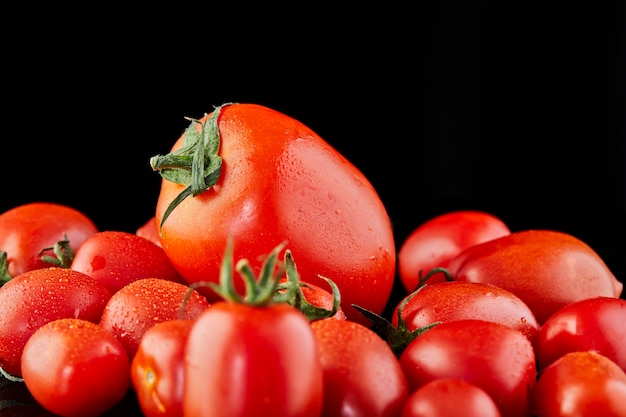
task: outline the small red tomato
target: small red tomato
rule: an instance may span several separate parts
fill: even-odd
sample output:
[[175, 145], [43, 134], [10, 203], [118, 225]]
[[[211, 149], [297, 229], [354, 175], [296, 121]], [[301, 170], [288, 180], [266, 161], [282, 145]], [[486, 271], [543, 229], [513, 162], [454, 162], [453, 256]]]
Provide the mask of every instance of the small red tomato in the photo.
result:
[[468, 319], [440, 323], [421, 334], [406, 347], [399, 359], [410, 386], [414, 390], [431, 381], [440, 378], [456, 378], [465, 380], [478, 386], [487, 392], [495, 401], [502, 415], [509, 417], [530, 417], [532, 409], [531, 400], [536, 378], [536, 363], [532, 345], [528, 338], [518, 331], [502, 324], [481, 320]]
[[615, 362], [626, 371], [626, 325], [626, 300], [612, 297], [594, 297], [572, 303], [555, 312], [542, 326], [534, 343], [539, 368], [543, 369], [560, 357], [569, 352], [578, 351], [593, 350], [608, 357]]
[[402, 309], [402, 317], [408, 330], [415, 330], [439, 322], [444, 322], [465, 319], [477, 319], [497, 322], [516, 329], [523, 333], [531, 342], [539, 330], [539, 325], [529, 307], [518, 297], [509, 291], [495, 285], [473, 282], [452, 281], [425, 285], [414, 293], [407, 296], [396, 307], [391, 321], [394, 326], [398, 326], [398, 308], [406, 298], [410, 297]]
[[327, 417], [345, 417], [354, 415], [387, 417], [398, 416], [409, 393], [408, 383], [397, 358], [388, 344], [372, 330], [358, 323], [346, 320], [319, 320], [311, 323], [324, 375], [324, 406], [322, 416]]
[[489, 283], [507, 289], [524, 301], [533, 312], [539, 324], [543, 324], [552, 314], [562, 307], [572, 302], [597, 296], [620, 297], [623, 285], [613, 274], [599, 255], [585, 243], [573, 236], [565, 233], [548, 230], [527, 230], [517, 232], [479, 244], [467, 248], [449, 262], [448, 271], [454, 280]]
[[97, 227], [88, 216], [76, 209], [63, 205], [45, 202], [35, 202], [18, 206], [0, 214], [0, 250], [7, 252], [8, 270], [9, 275], [13, 277], [31, 270], [52, 266], [42, 259], [42, 255], [53, 255], [50, 250], [41, 253], [45, 248], [52, 248], [58, 241], [67, 240], [74, 253], [87, 238], [98, 231]]
[[[161, 278], [144, 278], [131, 282], [112, 295], [103, 310], [100, 322], [101, 326], [112, 333], [122, 344], [126, 350], [131, 361], [133, 360], [141, 340], [146, 331], [158, 322], [175, 319], [194, 319], [210, 305], [207, 299], [197, 291], [193, 290], [188, 294], [190, 290], [186, 285]], [[180, 310], [184, 300], [185, 302], [184, 309]]]
[[503, 417], [493, 399], [481, 388], [462, 379], [448, 378], [439, 378], [426, 383], [411, 393], [403, 407], [401, 417], [457, 417], [461, 415], [465, 417]]
[[626, 417], [626, 375], [620, 367], [605, 356], [591, 350], [566, 353], [542, 371], [537, 382], [534, 398], [536, 415], [542, 417], [566, 417], [585, 416]]
[[21, 356], [24, 345], [33, 332], [46, 323], [59, 318], [79, 318], [97, 323], [107, 303], [111, 297], [111, 293], [101, 284], [83, 273], [66, 268], [50, 267], [30, 271], [13, 278], [0, 288], [0, 348], [0, 365], [6, 373], [16, 377], [21, 377]]
[[[494, 215], [486, 212], [470, 210], [462, 210], [442, 214], [426, 221], [411, 232], [399, 248], [397, 262], [399, 276], [404, 287], [409, 292], [413, 292], [420, 283], [420, 273], [423, 277], [432, 269], [438, 267], [446, 267], [451, 259], [464, 249], [475, 244], [484, 242], [510, 233], [508, 226], [500, 219]], [[435, 274], [430, 277], [428, 283], [442, 282], [445, 278], [443, 274]]]
[[181, 283], [186, 283], [170, 262], [162, 248], [150, 240], [132, 233], [120, 231], [101, 231], [87, 238], [76, 252], [70, 268], [86, 274], [105, 285], [111, 292], [115, 292], [127, 284], [138, 279], [149, 278], [159, 278]]
[[126, 353], [119, 341], [97, 324], [81, 319], [67, 318], [52, 321], [38, 328], [29, 339], [25, 346], [22, 361], [22, 372], [25, 385], [39, 404], [50, 411], [64, 417], [81, 417], [100, 416], [122, 400], [130, 385], [130, 364]]
[[183, 415], [182, 403], [184, 378], [184, 352], [189, 333], [194, 322], [188, 319], [173, 319], [157, 323], [146, 331], [140, 342], [138, 349], [131, 363], [131, 379], [141, 410], [146, 417], [177, 417]]

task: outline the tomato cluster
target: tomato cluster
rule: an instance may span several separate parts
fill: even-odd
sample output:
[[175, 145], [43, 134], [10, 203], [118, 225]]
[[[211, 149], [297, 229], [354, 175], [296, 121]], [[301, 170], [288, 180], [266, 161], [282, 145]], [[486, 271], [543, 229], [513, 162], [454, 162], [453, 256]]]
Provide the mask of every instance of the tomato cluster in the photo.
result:
[[[418, 226], [396, 251], [392, 228], [384, 207], [370, 183], [353, 165], [303, 124], [264, 106], [226, 103], [200, 119], [193, 119], [167, 155], [155, 155], [149, 163], [164, 178], [153, 217], [133, 231], [98, 230], [88, 216], [71, 207], [45, 202], [28, 203], [0, 214], [0, 367], [6, 387], [18, 388], [0, 410], [30, 415], [86, 416], [113, 415], [129, 400], [145, 416], [322, 416], [447, 417], [457, 415], [491, 417], [548, 417], [582, 415], [626, 416], [626, 300], [621, 300], [622, 285], [595, 251], [576, 237], [554, 230], [509, 230], [504, 221], [489, 213], [465, 210], [444, 213]], [[406, 290], [398, 302], [390, 296], [394, 279]]]

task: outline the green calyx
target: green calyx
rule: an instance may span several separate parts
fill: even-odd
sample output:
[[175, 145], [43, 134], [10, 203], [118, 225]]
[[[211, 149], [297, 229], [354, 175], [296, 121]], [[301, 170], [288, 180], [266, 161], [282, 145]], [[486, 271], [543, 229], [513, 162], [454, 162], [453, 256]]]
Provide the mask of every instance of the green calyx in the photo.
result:
[[8, 264], [7, 255], [6, 251], [2, 250], [0, 250], [0, 287], [12, 279], [12, 276], [9, 274], [8, 269]]
[[[159, 224], [159, 230], [172, 212], [183, 200], [190, 196], [196, 196], [206, 191], [217, 183], [221, 173], [222, 159], [219, 154], [220, 144], [220, 136], [218, 126], [219, 116], [223, 108], [231, 104], [230, 102], [216, 108], [208, 119], [204, 122], [191, 118], [185, 118], [191, 122], [185, 131], [181, 148], [166, 155], [157, 155], [150, 158], [150, 165], [154, 171], [158, 171], [162, 178], [187, 187], [169, 204]], [[200, 131], [196, 128], [200, 125]]]
[[[72, 262], [75, 254], [66, 235], [65, 235], [63, 240], [56, 242], [52, 247], [48, 247], [44, 248], [39, 252], [38, 256], [45, 262], [54, 266], [64, 268], [70, 268]], [[45, 255], [44, 252], [52, 250], [55, 256]]]
[[[289, 249], [285, 250], [284, 259], [282, 265], [277, 258], [285, 246], [284, 242], [275, 247], [265, 259], [263, 263], [258, 278], [254, 273], [247, 259], [241, 259], [233, 266], [233, 244], [230, 240], [227, 245], [220, 272], [219, 284], [212, 282], [199, 282], [191, 287], [208, 286], [222, 298], [226, 301], [260, 307], [278, 303], [286, 303], [295, 307], [300, 311], [311, 321], [333, 316], [340, 307], [340, 296], [339, 289], [333, 281], [323, 277], [331, 286], [333, 297], [333, 307], [329, 309], [322, 308], [309, 303], [302, 292], [302, 286], [308, 285], [300, 281], [293, 255]], [[245, 294], [238, 293], [234, 285], [234, 271], [242, 277], [245, 285]], [[282, 280], [283, 275], [287, 278]]]

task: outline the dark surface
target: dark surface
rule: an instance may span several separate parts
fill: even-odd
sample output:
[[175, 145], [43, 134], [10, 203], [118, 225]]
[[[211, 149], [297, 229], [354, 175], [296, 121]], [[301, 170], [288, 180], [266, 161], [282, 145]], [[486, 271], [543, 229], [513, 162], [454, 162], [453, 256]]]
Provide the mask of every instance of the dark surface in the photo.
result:
[[353, 10], [311, 2], [294, 6], [205, 4], [197, 8], [180, 6], [78, 10], [52, 2], [36, 8], [4, 2], [0, 7], [2, 60], [0, 127], [4, 178], [0, 183], [0, 211], [34, 200], [54, 201], [77, 207], [92, 217], [101, 229], [134, 230], [153, 214], [160, 178], [149, 168], [149, 157], [167, 151], [187, 125], [184, 116], [198, 117], [225, 102], [253, 102], [277, 109], [307, 124], [362, 170], [379, 192], [393, 222], [398, 244], [420, 223], [437, 214], [456, 209], [483, 209], [499, 216], [513, 229], [546, 228], [570, 232], [597, 250], [620, 280], [626, 280], [624, 221], [626, 201], [624, 6], [619, 2], [567, 5], [440, 1]]

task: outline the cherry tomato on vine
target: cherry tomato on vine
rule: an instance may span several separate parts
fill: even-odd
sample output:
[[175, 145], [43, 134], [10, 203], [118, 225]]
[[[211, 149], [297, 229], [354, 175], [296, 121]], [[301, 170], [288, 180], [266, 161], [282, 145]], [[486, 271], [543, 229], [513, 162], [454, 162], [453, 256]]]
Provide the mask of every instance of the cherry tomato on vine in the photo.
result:
[[103, 311], [112, 294], [104, 286], [87, 275], [67, 268], [51, 267], [36, 269], [16, 276], [0, 288], [0, 349], [0, 365], [5, 372], [14, 377], [21, 378], [21, 357], [25, 343], [38, 328], [53, 320], [61, 318], [78, 318], [90, 321], [95, 323], [99, 322]]
[[146, 278], [159, 278], [181, 283], [187, 283], [172, 265], [163, 249], [148, 239], [129, 232], [108, 230], [96, 233], [88, 237], [75, 253], [71, 268], [86, 274], [103, 284], [113, 293], [135, 280]]
[[454, 280], [489, 283], [505, 288], [523, 300], [533, 312], [539, 324], [543, 324], [554, 312], [572, 302], [597, 296], [620, 297], [624, 285], [613, 274], [603, 260], [594, 250], [581, 240], [567, 233], [549, 230], [524, 230], [469, 247], [463, 251], [450, 261], [447, 269]]
[[[68, 260], [60, 260], [52, 250], [58, 242], [66, 241], [72, 252], [76, 251], [86, 238], [99, 231], [93, 221], [85, 214], [75, 208], [59, 204], [47, 202], [34, 202], [14, 207], [0, 214], [0, 251], [7, 252], [8, 274], [13, 277], [31, 270], [53, 266], [69, 266], [74, 253], [68, 253]], [[44, 255], [58, 260], [59, 264], [52, 264], [44, 259]]]
[[100, 416], [121, 401], [130, 386], [130, 366], [128, 357], [123, 347], [115, 337], [95, 323], [77, 318], [65, 318], [51, 321], [38, 328], [28, 340], [24, 347], [21, 366], [24, 383], [37, 401], [45, 408], [63, 417], [81, 417]]
[[[342, 309], [349, 318], [369, 324], [364, 318], [351, 308], [351, 304], [357, 304], [380, 314], [389, 300], [395, 275], [396, 255], [392, 226], [385, 207], [376, 191], [364, 175], [349, 161], [309, 128], [293, 118], [267, 107], [251, 104], [224, 104], [198, 120], [192, 120], [188, 129], [173, 145], [170, 154], [151, 157], [151, 166], [163, 176], [155, 214], [160, 229], [162, 246], [175, 267], [189, 283], [210, 280], [217, 281], [224, 248], [230, 237], [237, 243], [234, 259], [249, 259], [255, 269], [262, 263], [262, 256], [270, 252], [278, 242], [287, 241], [290, 249], [298, 261], [302, 281], [323, 286], [320, 275], [333, 280], [341, 289]], [[217, 297], [207, 288], [200, 288], [212, 300]], [[235, 287], [243, 291], [243, 282], [236, 278]]]
[[600, 416], [607, 417], [626, 417], [626, 408], [624, 404], [626, 397], [626, 374], [617, 364], [605, 356], [593, 351], [584, 351], [570, 352], [562, 356], [542, 371], [539, 376], [534, 396], [536, 415], [540, 417]]
[[[441, 214], [426, 221], [413, 230], [403, 242], [398, 252], [398, 274], [405, 289], [409, 292], [414, 291], [420, 283], [420, 276], [425, 276], [432, 269], [439, 267], [446, 267], [451, 259], [467, 247], [509, 234], [509, 228], [501, 219], [490, 213], [474, 210], [461, 210]], [[436, 274], [429, 278], [429, 283], [443, 282], [446, 277], [442, 274]]]

